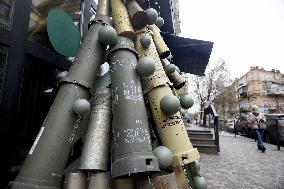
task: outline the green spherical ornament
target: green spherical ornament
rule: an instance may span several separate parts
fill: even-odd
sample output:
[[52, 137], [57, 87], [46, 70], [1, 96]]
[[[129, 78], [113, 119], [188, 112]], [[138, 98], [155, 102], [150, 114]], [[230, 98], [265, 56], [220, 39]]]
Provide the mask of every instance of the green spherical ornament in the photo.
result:
[[72, 108], [74, 113], [81, 115], [82, 115], [90, 111], [90, 103], [85, 99], [77, 99], [74, 103]]
[[162, 27], [164, 24], [164, 19], [162, 17], [158, 17], [156, 23], [155, 23], [158, 27]]
[[167, 74], [171, 74], [175, 72], [176, 70], [176, 66], [173, 64], [169, 64], [165, 66], [165, 71]]
[[188, 95], [183, 95], [185, 96], [180, 97], [180, 103], [182, 108], [187, 109], [191, 108], [193, 106], [194, 102], [192, 98]]
[[170, 116], [176, 113], [180, 110], [181, 106], [180, 108], [180, 103], [177, 97], [173, 95], [170, 95], [163, 97], [161, 101], [160, 102], [160, 107], [163, 112], [164, 113], [169, 116]]
[[109, 26], [104, 26], [99, 30], [98, 35], [99, 41], [106, 46], [109, 45], [114, 44], [117, 40], [118, 38], [116, 30], [113, 27]]
[[207, 182], [204, 177], [201, 177], [197, 176], [199, 177], [194, 177], [193, 180], [193, 188], [196, 189], [207, 189]]
[[148, 57], [143, 57], [141, 58], [140, 58], [137, 64], [136, 69], [139, 74], [144, 77], [150, 76], [151, 75], [155, 72], [156, 68], [155, 62], [152, 58]]
[[157, 11], [155, 9], [151, 8], [150, 8], [146, 10], [145, 11], [148, 17], [148, 24], [150, 25], [155, 24], [156, 20], [157, 22], [158, 15]]
[[179, 67], [175, 66], [176, 68], [176, 70], [179, 74], [180, 72], [180, 71]]
[[156, 148], [153, 151], [153, 153], [158, 159], [160, 169], [168, 169], [171, 165], [173, 161], [173, 155], [169, 148], [168, 148], [164, 146], [160, 146]]
[[150, 46], [151, 42], [151, 37], [149, 35], [145, 35], [141, 37], [140, 42], [143, 48], [148, 48]]

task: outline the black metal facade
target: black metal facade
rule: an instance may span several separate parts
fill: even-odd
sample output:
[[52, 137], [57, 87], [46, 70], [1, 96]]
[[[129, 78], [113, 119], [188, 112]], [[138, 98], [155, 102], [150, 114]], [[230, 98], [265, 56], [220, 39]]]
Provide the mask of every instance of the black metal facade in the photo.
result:
[[[46, 115], [55, 97], [56, 86], [59, 78], [58, 74], [62, 71], [68, 70], [71, 64], [71, 62], [54, 51], [28, 39], [28, 32], [30, 17], [32, 6], [32, 0], [14, 0], [11, 14], [12, 18], [9, 26], [0, 25], [0, 121], [1, 163], [0, 167], [4, 176], [0, 180], [0, 188], [4, 188], [9, 180], [13, 179], [33, 142]], [[83, 15], [86, 22], [82, 23], [82, 34], [86, 33], [88, 22], [91, 16], [91, 6], [96, 7], [95, 1], [91, 0], [84, 0], [84, 12], [80, 15]], [[4, 2], [0, 2], [0, 9], [3, 8]]]

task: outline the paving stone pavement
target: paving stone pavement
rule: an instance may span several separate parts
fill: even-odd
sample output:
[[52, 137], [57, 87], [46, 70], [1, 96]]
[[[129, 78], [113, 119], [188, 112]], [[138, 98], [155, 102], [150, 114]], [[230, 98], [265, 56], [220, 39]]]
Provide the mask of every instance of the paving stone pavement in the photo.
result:
[[257, 149], [255, 140], [240, 136], [234, 137], [236, 136], [226, 133], [220, 134], [220, 151], [218, 155], [205, 154], [201, 153], [201, 175], [206, 178], [208, 185], [208, 189], [284, 189], [284, 147], [281, 147], [281, 151], [277, 151], [277, 145], [265, 144], [267, 149], [265, 153], [263, 153]]

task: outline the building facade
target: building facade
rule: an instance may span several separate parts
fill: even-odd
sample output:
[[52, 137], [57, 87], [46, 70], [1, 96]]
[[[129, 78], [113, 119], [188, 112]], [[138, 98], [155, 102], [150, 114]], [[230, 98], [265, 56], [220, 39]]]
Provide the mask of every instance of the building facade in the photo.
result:
[[269, 70], [265, 70], [257, 66], [252, 68], [247, 73], [237, 80], [235, 87], [236, 95], [238, 99], [239, 105], [240, 113], [244, 113], [249, 112], [253, 105], [257, 105], [260, 111], [264, 113], [284, 113], [284, 74], [280, 73], [280, 71], [275, 69]]

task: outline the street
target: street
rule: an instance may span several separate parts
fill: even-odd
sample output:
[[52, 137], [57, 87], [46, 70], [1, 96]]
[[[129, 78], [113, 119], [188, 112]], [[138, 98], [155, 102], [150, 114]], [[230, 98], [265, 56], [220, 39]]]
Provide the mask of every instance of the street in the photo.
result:
[[237, 137], [228, 133], [222, 133], [220, 136], [220, 151], [218, 155], [205, 154], [201, 154], [201, 174], [206, 178], [208, 185], [208, 189], [259, 189], [284, 189], [284, 148], [281, 146], [281, 151], [277, 151], [277, 146], [265, 143], [267, 149], [265, 153], [263, 153], [257, 149], [256, 142], [252, 139], [237, 135]]

